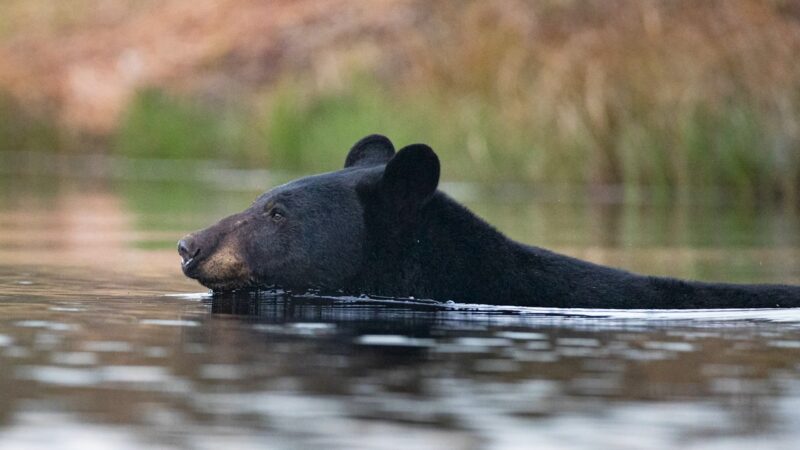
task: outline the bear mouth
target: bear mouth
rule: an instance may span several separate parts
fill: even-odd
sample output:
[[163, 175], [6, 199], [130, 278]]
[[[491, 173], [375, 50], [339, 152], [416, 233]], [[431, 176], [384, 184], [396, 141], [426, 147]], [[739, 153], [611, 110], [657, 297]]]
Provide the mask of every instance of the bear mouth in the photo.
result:
[[195, 262], [195, 257], [194, 259], [193, 257], [186, 260], [183, 260], [181, 264], [183, 269], [185, 270], [189, 270], [191, 269], [194, 262]]
[[189, 257], [191, 258], [181, 260], [181, 268], [184, 275], [190, 278], [194, 279], [198, 279], [198, 274], [196, 270], [199, 262], [196, 257]]
[[194, 279], [202, 285], [214, 291], [229, 291], [246, 288], [254, 286], [253, 281], [247, 277], [235, 277], [215, 276], [214, 274], [208, 273], [201, 267], [203, 262], [202, 258], [194, 258], [186, 259], [180, 264], [184, 275], [189, 278]]

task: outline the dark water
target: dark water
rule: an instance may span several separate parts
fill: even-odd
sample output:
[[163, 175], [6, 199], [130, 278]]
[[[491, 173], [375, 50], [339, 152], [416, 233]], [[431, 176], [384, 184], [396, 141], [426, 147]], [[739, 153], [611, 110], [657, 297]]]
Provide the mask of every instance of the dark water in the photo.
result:
[[[282, 181], [257, 172], [234, 174], [199, 165], [180, 182], [165, 166], [101, 161], [64, 173], [63, 164], [0, 160], [0, 278], [0, 448], [403, 448], [467, 449], [546, 448], [796, 448], [800, 437], [800, 312], [789, 310], [743, 311], [615, 311], [512, 308], [288, 295], [281, 293], [241, 294], [212, 298], [198, 285], [181, 277], [173, 243], [185, 232], [247, 206], [257, 192], [252, 187]], [[446, 188], [516, 238], [592, 260], [645, 272], [716, 280], [800, 283], [800, 230], [797, 214], [780, 210], [743, 208], [714, 200], [646, 207], [562, 197], [560, 192], [450, 185]]]

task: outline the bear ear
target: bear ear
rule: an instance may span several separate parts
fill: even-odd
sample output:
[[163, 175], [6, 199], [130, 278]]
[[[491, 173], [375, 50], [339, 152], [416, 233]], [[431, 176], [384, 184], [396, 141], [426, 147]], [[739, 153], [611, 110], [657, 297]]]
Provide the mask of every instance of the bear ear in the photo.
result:
[[360, 140], [352, 147], [347, 156], [344, 167], [347, 168], [357, 166], [368, 166], [384, 164], [394, 156], [395, 152], [393, 144], [387, 137], [377, 134], [373, 134], [365, 137]]
[[382, 191], [392, 204], [407, 212], [424, 205], [434, 194], [438, 185], [440, 174], [440, 165], [438, 157], [431, 148], [423, 144], [415, 144], [402, 148], [387, 164], [381, 182]]

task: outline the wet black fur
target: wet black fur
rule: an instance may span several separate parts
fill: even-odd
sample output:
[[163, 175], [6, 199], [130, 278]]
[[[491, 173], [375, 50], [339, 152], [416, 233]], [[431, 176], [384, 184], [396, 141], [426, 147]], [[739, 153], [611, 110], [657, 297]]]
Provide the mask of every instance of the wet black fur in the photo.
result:
[[[376, 135], [365, 138], [353, 147], [342, 170], [296, 181], [263, 194], [249, 209], [234, 217], [249, 221], [249, 228], [225, 228], [218, 224], [195, 234], [194, 239], [206, 242], [206, 253], [222, 233], [242, 233], [247, 240], [246, 259], [254, 274], [245, 286], [279, 286], [296, 289], [318, 288], [353, 293], [504, 305], [597, 308], [760, 308], [800, 306], [800, 287], [781, 285], [743, 285], [695, 282], [639, 275], [591, 263], [512, 241], [443, 193], [436, 190], [439, 177], [439, 161], [431, 149], [418, 143], [395, 152], [389, 139]], [[287, 210], [282, 224], [263, 219], [270, 205], [278, 202]], [[242, 283], [208, 283], [198, 274], [194, 274], [202, 283], [219, 290], [242, 287]]]

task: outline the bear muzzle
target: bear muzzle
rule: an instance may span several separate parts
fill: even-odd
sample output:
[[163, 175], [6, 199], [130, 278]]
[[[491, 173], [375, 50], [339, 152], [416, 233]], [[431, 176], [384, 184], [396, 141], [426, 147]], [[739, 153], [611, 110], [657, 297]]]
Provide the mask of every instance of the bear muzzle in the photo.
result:
[[185, 275], [191, 277], [190, 274], [193, 268], [197, 266], [197, 261], [199, 260], [201, 248], [197, 244], [192, 234], [190, 234], [179, 240], [177, 246], [179, 254], [181, 258], [181, 267]]
[[224, 290], [244, 287], [250, 284], [251, 274], [247, 264], [241, 254], [241, 250], [237, 240], [229, 237], [215, 245], [211, 242], [204, 242], [202, 231], [187, 235], [178, 242], [177, 249], [181, 259], [181, 267], [185, 276], [196, 280], [205, 286], [215, 290], [220, 289]]

